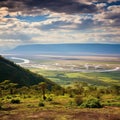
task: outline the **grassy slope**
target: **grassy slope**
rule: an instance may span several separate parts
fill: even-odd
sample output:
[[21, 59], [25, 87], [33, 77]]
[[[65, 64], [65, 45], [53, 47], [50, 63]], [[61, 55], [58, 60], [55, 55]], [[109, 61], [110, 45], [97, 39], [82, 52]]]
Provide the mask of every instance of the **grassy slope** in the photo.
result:
[[30, 70], [27, 70], [19, 66], [8, 60], [7, 60], [4, 58], [0, 56], [0, 82], [4, 81], [5, 80], [10, 80], [15, 83], [18, 83], [20, 87], [21, 86], [27, 86], [37, 84], [41, 82], [45, 82], [47, 83], [49, 87], [56, 85], [53, 81], [52, 83], [49, 79], [47, 79], [40, 75], [38, 75], [29, 71]]

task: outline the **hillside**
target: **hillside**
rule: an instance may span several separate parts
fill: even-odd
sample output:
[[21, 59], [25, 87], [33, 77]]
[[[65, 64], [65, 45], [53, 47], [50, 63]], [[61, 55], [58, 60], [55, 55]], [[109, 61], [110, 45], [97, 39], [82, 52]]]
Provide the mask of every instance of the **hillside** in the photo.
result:
[[4, 81], [5, 80], [12, 80], [10, 81], [16, 83], [20, 86], [28, 86], [37, 84], [41, 82], [46, 82], [49, 88], [50, 88], [56, 85], [56, 84], [48, 79], [47, 79], [40, 75], [38, 75], [29, 71], [30, 70], [27, 70], [21, 67], [6, 59], [1, 56], [0, 57], [0, 82]]
[[120, 44], [81, 44], [77, 43], [79, 44], [38, 44], [24, 45], [18, 46], [15, 48], [9, 51], [7, 51], [7, 53], [11, 53], [22, 54], [22, 53], [27, 54], [51, 54], [49, 53], [54, 54], [65, 54], [66, 56], [66, 54], [70, 55], [68, 54], [79, 55], [100, 55], [98, 54], [103, 55], [119, 55], [120, 53]]

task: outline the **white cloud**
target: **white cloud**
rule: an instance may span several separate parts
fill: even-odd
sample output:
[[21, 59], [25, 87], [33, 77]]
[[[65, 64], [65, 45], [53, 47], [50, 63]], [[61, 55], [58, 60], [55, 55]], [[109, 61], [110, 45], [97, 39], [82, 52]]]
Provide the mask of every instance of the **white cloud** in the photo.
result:
[[0, 10], [0, 17], [2, 17], [8, 15], [8, 8], [6, 7], [1, 7]]
[[120, 0], [108, 0], [108, 3], [116, 2]]
[[108, 10], [116, 13], [120, 13], [120, 5], [112, 5], [114, 6], [110, 6], [109, 5]]
[[115, 26], [116, 26], [116, 27], [120, 25], [120, 21], [119, 23], [120, 19], [120, 6], [111, 6], [107, 8], [108, 10], [101, 13], [99, 13], [95, 15], [94, 16], [94, 20], [96, 21], [103, 22], [104, 25], [108, 26], [108, 25], [112, 27]]

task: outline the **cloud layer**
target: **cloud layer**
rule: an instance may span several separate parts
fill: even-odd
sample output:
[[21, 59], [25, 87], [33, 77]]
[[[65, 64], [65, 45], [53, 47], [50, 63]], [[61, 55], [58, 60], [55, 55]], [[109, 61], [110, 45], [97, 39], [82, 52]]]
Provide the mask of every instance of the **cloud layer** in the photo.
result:
[[76, 0], [51, 0], [53, 1], [49, 0], [24, 0], [20, 1], [10, 0], [3, 0], [1, 1], [0, 2], [0, 7], [5, 7], [9, 8], [9, 11], [14, 12], [18, 11], [24, 13], [28, 14], [32, 9], [33, 13], [36, 12], [40, 12], [40, 10], [42, 11], [47, 10], [54, 11], [52, 12], [65, 13], [69, 14], [76, 13], [91, 13], [97, 10], [97, 7], [93, 4], [91, 4], [93, 3], [86, 0], [84, 1], [80, 0], [82, 1]]
[[120, 8], [120, 4], [119, 0], [24, 0], [20, 1], [10, 0], [1, 0], [0, 3], [0, 48], [14, 47], [15, 46], [20, 44], [41, 43], [83, 43], [87, 42], [91, 43], [120, 43]]

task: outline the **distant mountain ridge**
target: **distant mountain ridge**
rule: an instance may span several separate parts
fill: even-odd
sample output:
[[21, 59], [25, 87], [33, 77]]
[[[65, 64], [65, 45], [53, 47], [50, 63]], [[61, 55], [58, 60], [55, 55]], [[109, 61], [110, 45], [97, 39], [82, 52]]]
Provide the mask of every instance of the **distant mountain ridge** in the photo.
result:
[[6, 59], [1, 56], [0, 57], [0, 82], [3, 82], [5, 80], [9, 80], [14, 83], [16, 83], [20, 86], [29, 86], [37, 84], [41, 82], [43, 82], [47, 83], [48, 87], [48, 88], [52, 88], [54, 86], [58, 86], [58, 85], [48, 79], [47, 79], [40, 75], [38, 75], [29, 71], [30, 70], [27, 70], [21, 67]]
[[32, 44], [30, 45], [22, 45], [18, 46], [15, 48], [9, 51], [11, 53], [22, 53], [26, 54], [37, 53], [35, 54], [41, 53], [45, 54], [46, 53], [63, 54], [84, 54], [89, 55], [104, 54], [102, 55], [109, 54], [120, 54], [120, 44]]

